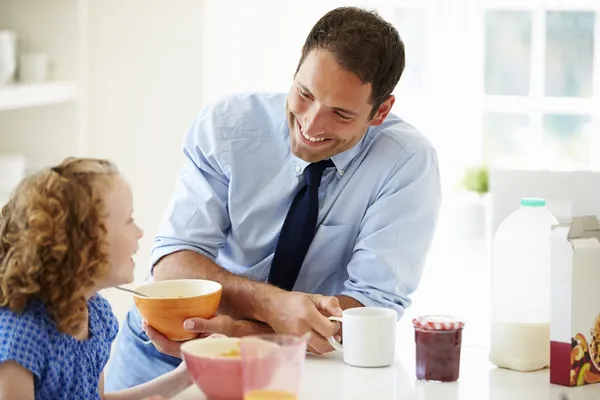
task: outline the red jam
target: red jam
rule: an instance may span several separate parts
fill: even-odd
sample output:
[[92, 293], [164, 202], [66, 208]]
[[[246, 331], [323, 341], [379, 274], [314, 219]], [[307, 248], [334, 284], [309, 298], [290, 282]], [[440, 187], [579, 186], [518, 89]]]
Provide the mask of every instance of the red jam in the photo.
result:
[[416, 375], [419, 380], [446, 382], [452, 382], [458, 380], [459, 376], [462, 333], [462, 328], [445, 330], [439, 329], [431, 329], [415, 326], [416, 360]]

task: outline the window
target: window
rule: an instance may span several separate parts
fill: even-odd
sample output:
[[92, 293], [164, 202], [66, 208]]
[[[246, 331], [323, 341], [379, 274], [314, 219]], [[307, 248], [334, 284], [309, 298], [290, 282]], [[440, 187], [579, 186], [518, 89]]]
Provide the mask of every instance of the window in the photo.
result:
[[518, 167], [566, 170], [591, 168], [600, 155], [594, 125], [598, 123], [600, 109], [593, 107], [600, 97], [594, 81], [600, 78], [598, 63], [593, 60], [599, 56], [595, 48], [600, 38], [596, 25], [599, 6], [593, 2], [586, 4], [523, 1], [519, 9], [512, 9], [510, 3], [504, 9], [501, 2], [490, 3], [484, 12], [485, 41], [484, 46], [485, 75], [484, 80], [483, 159], [491, 165], [508, 168]]
[[380, 11], [396, 25], [407, 47], [407, 69], [396, 91], [398, 112], [432, 138], [438, 148], [446, 177], [458, 181], [466, 165], [483, 162], [493, 167], [566, 170], [600, 169], [600, 2], [596, 0], [466, 0], [431, 1], [399, 0], [390, 7], [388, 2]]

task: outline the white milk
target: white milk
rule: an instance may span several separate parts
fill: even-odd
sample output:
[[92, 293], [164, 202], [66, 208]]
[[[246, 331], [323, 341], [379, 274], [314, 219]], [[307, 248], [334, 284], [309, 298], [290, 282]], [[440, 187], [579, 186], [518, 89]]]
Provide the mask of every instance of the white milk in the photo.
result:
[[549, 323], [531, 323], [495, 322], [492, 326], [490, 361], [497, 366], [523, 372], [538, 370], [547, 367], [549, 364], [550, 350], [549, 346], [550, 340], [550, 327]]

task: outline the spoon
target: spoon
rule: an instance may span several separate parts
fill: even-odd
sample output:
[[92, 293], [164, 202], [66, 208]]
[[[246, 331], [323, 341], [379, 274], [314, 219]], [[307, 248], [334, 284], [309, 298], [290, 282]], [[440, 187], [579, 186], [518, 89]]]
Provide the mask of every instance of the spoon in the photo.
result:
[[132, 293], [141, 297], [150, 297], [146, 295], [131, 289], [128, 289], [123, 287], [117, 286], [115, 286], [115, 288], [120, 290]]

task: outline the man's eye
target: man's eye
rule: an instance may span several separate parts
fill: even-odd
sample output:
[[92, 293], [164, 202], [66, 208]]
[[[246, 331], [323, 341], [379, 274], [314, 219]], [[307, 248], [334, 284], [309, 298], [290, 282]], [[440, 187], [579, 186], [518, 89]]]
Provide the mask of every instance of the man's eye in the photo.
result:
[[335, 112], [338, 116], [344, 120], [346, 120], [346, 121], [351, 119], [352, 118], [348, 116], [340, 113], [341, 112]]

